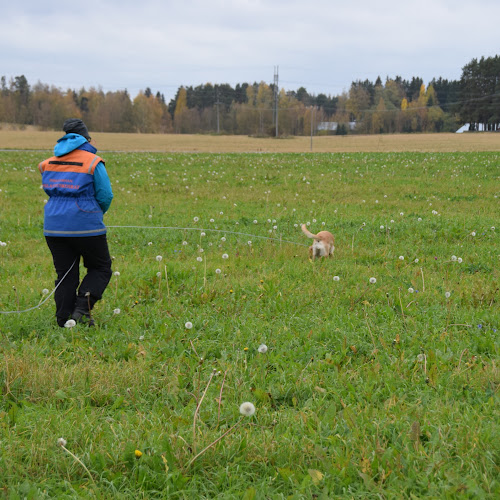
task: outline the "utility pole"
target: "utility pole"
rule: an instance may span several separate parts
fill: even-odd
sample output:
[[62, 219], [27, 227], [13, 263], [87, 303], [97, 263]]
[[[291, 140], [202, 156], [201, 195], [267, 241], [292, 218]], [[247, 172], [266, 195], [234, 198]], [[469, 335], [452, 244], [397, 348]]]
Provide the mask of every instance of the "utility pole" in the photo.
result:
[[278, 137], [278, 110], [279, 90], [279, 85], [278, 83], [279, 79], [278, 72], [279, 68], [277, 65], [274, 69], [274, 95], [275, 107], [274, 120], [275, 118], [276, 137]]
[[218, 92], [218, 88], [216, 88], [216, 103], [215, 101], [216, 109], [217, 127], [217, 134], [221, 133], [220, 132], [219, 121], [219, 105], [221, 104], [219, 101]]
[[315, 106], [312, 106], [311, 109], [311, 134], [310, 149], [312, 153], [313, 147], [313, 128], [314, 116]]

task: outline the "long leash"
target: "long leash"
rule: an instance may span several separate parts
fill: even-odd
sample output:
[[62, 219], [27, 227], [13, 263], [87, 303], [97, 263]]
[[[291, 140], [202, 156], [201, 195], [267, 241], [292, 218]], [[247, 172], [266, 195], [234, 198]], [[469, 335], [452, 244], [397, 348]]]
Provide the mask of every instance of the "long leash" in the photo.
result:
[[[204, 232], [215, 232], [227, 234], [231, 234], [261, 239], [307, 247], [308, 245], [283, 239], [250, 234], [248, 233], [214, 229], [192, 228], [175, 227], [165, 226], [143, 226], [129, 225], [123, 226], [113, 225], [106, 228], [121, 229], [149, 229], [184, 230]], [[0, 314], [17, 314], [26, 313], [37, 309], [44, 305], [55, 292], [72, 269], [79, 259], [76, 259], [68, 270], [52, 291], [48, 295], [46, 298], [37, 305], [24, 310], [8, 311], [0, 311]]]

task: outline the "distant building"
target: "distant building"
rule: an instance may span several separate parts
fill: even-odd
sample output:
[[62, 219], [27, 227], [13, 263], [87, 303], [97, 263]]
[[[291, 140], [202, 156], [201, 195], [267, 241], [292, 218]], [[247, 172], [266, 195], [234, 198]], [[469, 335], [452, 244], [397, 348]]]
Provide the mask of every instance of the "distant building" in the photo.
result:
[[[320, 122], [317, 126], [316, 130], [319, 131], [330, 131], [334, 132], [337, 130], [339, 123], [337, 122]], [[356, 127], [356, 122], [349, 122], [348, 124], [344, 124], [349, 126], [349, 130], [353, 131]]]
[[484, 131], [485, 129], [484, 125], [480, 123], [479, 124], [475, 124], [473, 128], [471, 128], [471, 124], [469, 123], [465, 123], [461, 128], [456, 131], [456, 133], [461, 133], [471, 131]]

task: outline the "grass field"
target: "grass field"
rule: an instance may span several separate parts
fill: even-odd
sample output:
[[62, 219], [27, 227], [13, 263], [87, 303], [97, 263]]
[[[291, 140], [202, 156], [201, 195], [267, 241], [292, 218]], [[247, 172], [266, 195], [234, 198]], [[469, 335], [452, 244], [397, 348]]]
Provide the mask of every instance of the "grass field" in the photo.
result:
[[[56, 328], [52, 297], [32, 312], [0, 315], [0, 490], [6, 498], [368, 498], [499, 498], [499, 330], [499, 152], [408, 152], [299, 153], [103, 153], [116, 197], [106, 218], [115, 275], [94, 312], [97, 328]], [[0, 152], [0, 309], [5, 312], [27, 309], [44, 301], [55, 279], [50, 255], [42, 236], [44, 196], [36, 164], [47, 156], [47, 151]], [[307, 239], [297, 226], [304, 221], [314, 233], [326, 227], [336, 235], [336, 252], [332, 260], [308, 261]], [[103, 149], [126, 149], [105, 135], [96, 139]], [[245, 416], [238, 411], [243, 402], [255, 404], [255, 415]], [[130, 139], [129, 149], [143, 149]], [[289, 139], [265, 143], [285, 144]]]

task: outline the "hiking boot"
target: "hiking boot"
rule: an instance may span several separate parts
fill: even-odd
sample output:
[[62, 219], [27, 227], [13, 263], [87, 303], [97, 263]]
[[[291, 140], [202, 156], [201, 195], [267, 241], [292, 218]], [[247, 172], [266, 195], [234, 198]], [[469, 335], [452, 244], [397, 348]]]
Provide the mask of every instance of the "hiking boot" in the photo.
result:
[[71, 318], [77, 322], [75, 323], [85, 324], [90, 327], [96, 326], [95, 325], [95, 323], [90, 314], [88, 311], [84, 311], [78, 308], [73, 311]]

